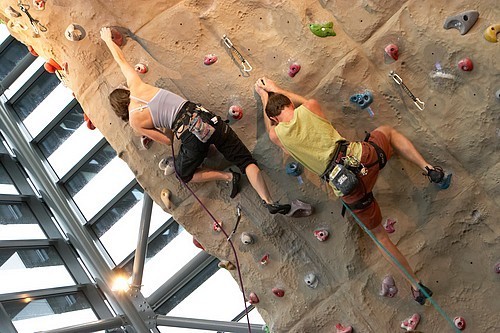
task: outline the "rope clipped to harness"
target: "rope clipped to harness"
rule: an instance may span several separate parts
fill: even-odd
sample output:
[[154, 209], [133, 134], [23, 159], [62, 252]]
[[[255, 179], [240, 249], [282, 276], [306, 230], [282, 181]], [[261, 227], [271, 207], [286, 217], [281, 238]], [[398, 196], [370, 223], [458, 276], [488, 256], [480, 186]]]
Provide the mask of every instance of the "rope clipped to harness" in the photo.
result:
[[202, 208], [209, 216], [214, 222], [214, 226], [215, 226], [225, 235], [226, 239], [230, 246], [235, 257], [235, 264], [238, 274], [238, 276], [244, 303], [245, 314], [247, 321], [248, 328], [248, 332], [251, 333], [251, 327], [249, 318], [248, 309], [246, 305], [246, 299], [242, 276], [239, 261], [235, 247], [231, 238], [236, 231], [240, 221], [241, 215], [241, 209], [238, 204], [237, 211], [237, 221], [233, 230], [229, 236], [222, 226], [210, 211], [203, 203], [200, 199], [188, 185], [187, 183], [182, 180], [176, 166], [175, 161], [175, 154], [173, 140], [172, 138], [171, 146], [173, 163], [176, 175], [179, 180], [188, 190], [198, 202]]

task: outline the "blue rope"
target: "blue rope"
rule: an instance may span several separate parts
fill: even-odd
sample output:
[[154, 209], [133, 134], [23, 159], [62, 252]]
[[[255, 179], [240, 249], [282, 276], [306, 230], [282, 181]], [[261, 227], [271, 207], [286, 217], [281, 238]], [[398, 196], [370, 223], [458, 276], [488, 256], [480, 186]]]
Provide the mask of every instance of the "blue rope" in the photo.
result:
[[454, 323], [451, 319], [445, 312], [432, 298], [411, 276], [408, 272], [392, 254], [384, 247], [367, 227], [362, 223], [354, 212], [350, 209], [346, 203], [341, 200], [344, 206], [348, 212], [352, 214], [356, 222], [372, 239], [391, 259], [406, 276], [412, 284], [417, 285], [419, 289], [441, 315], [452, 327], [456, 333], [462, 332], [456, 327]]

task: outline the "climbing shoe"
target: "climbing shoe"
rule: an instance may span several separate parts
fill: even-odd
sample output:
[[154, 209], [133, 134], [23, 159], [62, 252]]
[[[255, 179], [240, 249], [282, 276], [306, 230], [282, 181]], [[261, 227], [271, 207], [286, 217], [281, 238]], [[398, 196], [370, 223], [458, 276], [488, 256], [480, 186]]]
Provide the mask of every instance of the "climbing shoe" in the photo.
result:
[[290, 211], [291, 207], [291, 205], [290, 204], [286, 204], [272, 203], [269, 204], [267, 203], [263, 200], [262, 202], [263, 204], [268, 210], [271, 214], [277, 214], [277, 213], [285, 215]]
[[239, 192], [239, 183], [241, 176], [239, 173], [235, 172], [230, 169], [231, 174], [232, 172], [233, 177], [231, 183], [232, 188], [231, 189], [230, 198], [234, 198]]
[[426, 166], [427, 173], [423, 173], [423, 175], [427, 176], [430, 182], [435, 183], [442, 189], [446, 189], [450, 186], [452, 174], [445, 174], [443, 169], [439, 166], [434, 166], [432, 170], [430, 168]]
[[412, 295], [415, 301], [422, 305], [424, 305], [427, 297], [426, 297], [422, 291], [423, 290], [429, 297], [433, 295], [433, 292], [428, 288], [421, 283], [419, 283], [419, 289], [415, 290], [412, 286], [411, 289]]

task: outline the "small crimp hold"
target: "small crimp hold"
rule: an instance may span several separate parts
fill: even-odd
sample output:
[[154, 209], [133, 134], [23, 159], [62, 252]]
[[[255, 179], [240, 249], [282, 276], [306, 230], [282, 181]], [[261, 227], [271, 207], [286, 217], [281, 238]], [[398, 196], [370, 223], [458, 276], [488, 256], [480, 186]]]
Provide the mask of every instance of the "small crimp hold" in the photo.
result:
[[223, 268], [227, 270], [235, 270], [236, 268], [236, 266], [232, 263], [229, 261], [225, 260], [221, 260], [218, 264], [219, 269], [220, 268]]
[[146, 64], [142, 63], [137, 63], [134, 67], [135, 71], [141, 74], [144, 74], [148, 72], [148, 68]]
[[211, 65], [218, 61], [218, 57], [214, 54], [207, 54], [204, 58], [204, 64], [207, 65]]
[[288, 70], [288, 75], [293, 78], [296, 74], [300, 71], [301, 67], [298, 63], [291, 63]]
[[456, 328], [460, 330], [464, 330], [466, 327], [466, 323], [464, 318], [458, 316], [454, 318], [454, 324]]
[[349, 326], [345, 327], [341, 324], [339, 322], [336, 326], [336, 333], [352, 333], [353, 331], [352, 326]]
[[248, 301], [250, 304], [255, 304], [259, 303], [259, 299], [257, 295], [253, 292], [252, 292], [249, 294]]
[[458, 63], [458, 67], [463, 71], [472, 71], [473, 69], [473, 64], [471, 59], [467, 57], [463, 59], [461, 59]]
[[397, 61], [399, 56], [399, 49], [397, 45], [393, 44], [390, 44], [386, 46], [384, 50], [386, 54], [394, 60]]
[[460, 35], [465, 35], [472, 27], [476, 22], [479, 16], [479, 12], [471, 10], [446, 18], [443, 28], [447, 29], [454, 28], [460, 31]]
[[193, 244], [198, 248], [199, 248], [204, 251], [205, 249], [197, 239], [193, 237], [192, 240]]
[[260, 261], [261, 265], [266, 265], [268, 264], [270, 255], [269, 254], [265, 254], [261, 259]]
[[397, 221], [396, 220], [391, 218], [387, 218], [383, 225], [383, 226], [387, 233], [394, 233], [395, 231], [394, 225]]
[[406, 329], [406, 331], [414, 331], [416, 328], [420, 320], [420, 316], [417, 312], [410, 317], [404, 320], [401, 324], [401, 328]]
[[388, 275], [384, 277], [384, 278], [381, 285], [381, 290], [379, 294], [383, 296], [391, 298], [395, 296], [397, 294], [398, 290], [398, 289], [392, 276]]
[[318, 279], [316, 275], [313, 273], [309, 273], [304, 277], [304, 281], [308, 287], [313, 288], [313, 289], [317, 287], [318, 283]]
[[314, 234], [317, 239], [322, 242], [327, 240], [329, 236], [329, 232], [325, 229], [314, 230]]
[[241, 106], [237, 105], [233, 105], [229, 108], [229, 112], [228, 110], [229, 115], [232, 119], [237, 120], [241, 119], [243, 116], [243, 110]]
[[282, 289], [278, 288], [273, 288], [272, 291], [275, 296], [280, 297], [284, 297], [285, 293], [286, 292]]
[[247, 245], [252, 244], [254, 243], [254, 239], [253, 239], [252, 235], [246, 232], [243, 232], [240, 237], [243, 244]]

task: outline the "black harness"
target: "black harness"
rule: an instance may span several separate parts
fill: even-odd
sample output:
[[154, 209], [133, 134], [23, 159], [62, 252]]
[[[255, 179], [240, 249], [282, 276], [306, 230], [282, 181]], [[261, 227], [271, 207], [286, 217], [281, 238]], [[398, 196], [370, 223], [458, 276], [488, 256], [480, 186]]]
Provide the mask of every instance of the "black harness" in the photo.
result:
[[[373, 146], [377, 154], [377, 161], [367, 165], [360, 165], [356, 167], [346, 166], [346, 168], [353, 172], [359, 180], [361, 171], [363, 167], [368, 169], [378, 164], [379, 166], [379, 170], [383, 169], [387, 162], [387, 158], [385, 153], [378, 145], [371, 141], [369, 141], [370, 133], [366, 131], [366, 135], [364, 141]], [[325, 171], [320, 177], [328, 182], [330, 173], [338, 163], [344, 165], [344, 161], [343, 157], [346, 157], [346, 152], [349, 145], [349, 142], [345, 140], [337, 141], [337, 145], [333, 157]], [[373, 193], [370, 191], [363, 196], [362, 198], [351, 204], [344, 203], [352, 210], [358, 210], [365, 209], [373, 203], [374, 199]], [[346, 207], [343, 204], [341, 216], [345, 216]], [[357, 186], [364, 186], [362, 182], [360, 181]]]

